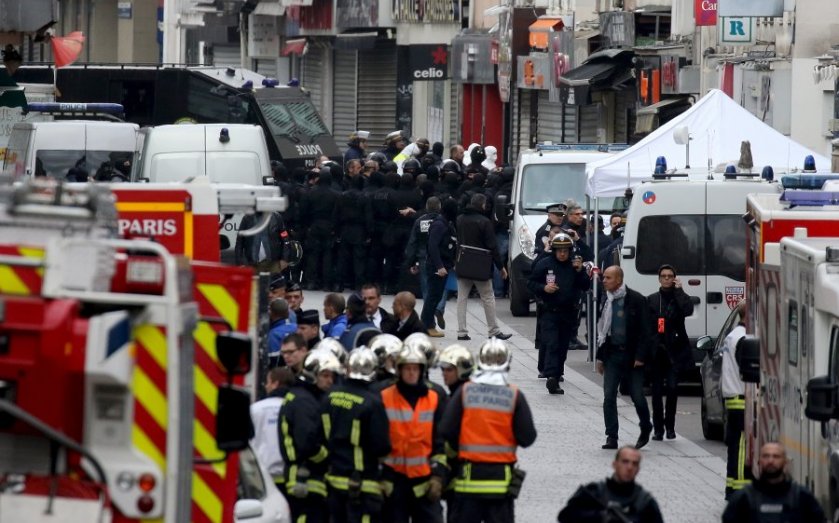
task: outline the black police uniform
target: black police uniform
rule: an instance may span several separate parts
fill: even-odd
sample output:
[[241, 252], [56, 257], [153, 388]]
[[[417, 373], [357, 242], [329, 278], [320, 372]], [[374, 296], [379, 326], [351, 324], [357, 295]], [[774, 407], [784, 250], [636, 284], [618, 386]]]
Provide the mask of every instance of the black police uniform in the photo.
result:
[[338, 194], [330, 188], [331, 182], [331, 175], [324, 173], [320, 175], [317, 186], [306, 194], [300, 204], [301, 222], [307, 229], [305, 245], [306, 257], [306, 278], [307, 288], [314, 289], [322, 286], [329, 287], [333, 284], [334, 214], [338, 198]]
[[324, 395], [314, 384], [298, 381], [293, 385], [285, 396], [278, 427], [281, 453], [284, 461], [285, 485], [285, 495], [290, 507], [293, 522], [302, 517], [308, 523], [326, 523], [329, 518], [326, 507], [326, 499], [327, 493], [325, 481], [328, 452], [326, 447], [320, 411], [320, 403]]
[[[404, 216], [398, 211], [385, 234], [384, 239], [385, 250], [384, 285], [385, 289], [394, 291], [399, 283], [401, 269], [404, 265], [405, 251], [416, 214]], [[421, 196], [416, 188], [404, 181], [393, 194], [393, 202], [397, 211], [410, 208], [416, 211], [423, 207]]]
[[369, 198], [356, 186], [345, 191], [340, 197], [336, 206], [334, 222], [339, 232], [340, 243], [338, 260], [339, 282], [352, 289], [357, 289], [366, 282], [367, 251], [370, 237], [370, 232], [373, 227], [373, 217]]
[[348, 379], [344, 384], [334, 387], [323, 400], [323, 420], [330, 460], [327, 482], [329, 486], [329, 508], [333, 523], [374, 523], [380, 520], [383, 497], [380, 484], [380, 460], [390, 453], [389, 422], [379, 393], [370, 390], [369, 384], [360, 380]]
[[662, 523], [663, 519], [658, 505], [652, 495], [635, 482], [620, 483], [611, 478], [602, 481], [580, 486], [572, 496], [559, 514], [557, 520], [561, 523], [600, 523], [606, 521], [617, 521], [655, 523]]
[[421, 292], [423, 299], [426, 297], [427, 289], [425, 270], [427, 261], [427, 250], [430, 228], [432, 223], [440, 214], [436, 212], [427, 211], [415, 219], [409, 237], [406, 249], [405, 260], [405, 266], [410, 267], [416, 264], [419, 266], [419, 274], [421, 285]]
[[373, 224], [367, 274], [368, 280], [379, 284], [383, 283], [384, 260], [386, 255], [385, 237], [389, 230], [390, 225], [398, 215], [394, 199], [395, 188], [386, 185], [373, 192], [371, 199], [371, 209], [373, 217]]
[[[536, 264], [526, 285], [531, 293], [539, 297], [543, 303], [543, 311], [540, 323], [540, 342], [545, 346], [545, 360], [544, 373], [549, 379], [548, 387], [552, 387], [551, 378], [558, 380], [562, 377], [569, 343], [576, 333], [574, 327], [576, 320], [576, 307], [581, 295], [588, 287], [588, 278], [583, 270], [575, 270], [570, 257], [562, 263], [554, 255], [545, 257]], [[553, 293], [547, 293], [544, 289], [549, 279], [553, 279], [559, 289]]]

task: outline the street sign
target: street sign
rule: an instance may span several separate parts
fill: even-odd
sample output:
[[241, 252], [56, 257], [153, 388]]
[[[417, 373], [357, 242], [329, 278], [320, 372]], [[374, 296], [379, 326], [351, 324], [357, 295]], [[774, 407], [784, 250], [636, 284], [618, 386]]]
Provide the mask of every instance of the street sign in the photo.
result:
[[745, 45], [756, 43], [755, 34], [755, 18], [751, 17], [725, 17], [719, 16], [720, 24], [718, 32], [720, 36], [720, 43], [725, 44], [734, 44]]

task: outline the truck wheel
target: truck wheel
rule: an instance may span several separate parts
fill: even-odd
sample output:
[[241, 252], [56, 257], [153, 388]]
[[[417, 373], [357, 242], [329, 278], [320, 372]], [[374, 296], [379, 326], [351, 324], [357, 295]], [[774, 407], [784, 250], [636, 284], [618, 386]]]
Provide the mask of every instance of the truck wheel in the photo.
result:
[[709, 421], [707, 417], [707, 410], [705, 397], [701, 398], [701, 424], [703, 437], [708, 440], [716, 440], [721, 441], [723, 438], [724, 426], [719, 424], [714, 424]]
[[513, 316], [517, 317], [528, 316], [530, 312], [529, 296], [526, 289], [521, 287], [517, 282], [517, 279], [511, 275], [510, 280], [510, 310]]

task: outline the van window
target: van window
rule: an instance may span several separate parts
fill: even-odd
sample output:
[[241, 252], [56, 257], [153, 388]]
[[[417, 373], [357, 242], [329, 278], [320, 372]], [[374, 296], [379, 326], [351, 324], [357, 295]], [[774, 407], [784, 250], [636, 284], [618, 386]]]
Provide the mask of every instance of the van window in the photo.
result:
[[585, 203], [585, 187], [586, 183], [585, 164], [532, 164], [524, 167], [522, 174], [520, 197], [518, 202], [520, 214], [524, 215], [545, 214], [547, 206], [555, 203], [562, 202], [570, 198], [580, 203]]
[[744, 281], [746, 266], [746, 225], [739, 215], [708, 215], [706, 221], [706, 244], [708, 248], [706, 254], [706, 273], [710, 275], [721, 275], [739, 281]]
[[704, 236], [704, 215], [674, 215], [672, 216], [650, 216], [642, 218], [639, 224], [637, 246], [637, 269], [642, 274], [657, 274], [659, 267], [664, 264], [673, 265], [679, 274], [704, 274], [703, 264]]
[[77, 181], [83, 181], [86, 177], [103, 178], [111, 171], [121, 174], [127, 178], [130, 177], [133, 152], [129, 151], [59, 150], [37, 150], [36, 155], [35, 175], [44, 175], [61, 179], [71, 178]]
[[255, 118], [250, 115], [251, 111], [250, 103], [247, 97], [237, 92], [232, 88], [221, 87], [209, 80], [190, 75], [188, 82], [188, 91], [186, 111], [200, 121], [235, 123], [255, 123]]
[[760, 317], [760, 313], [757, 307], [767, 307], [768, 313], [766, 314], [767, 322], [767, 349], [769, 357], [774, 357], [777, 351], [777, 316], [775, 307], [777, 306], [778, 293], [775, 285], [768, 285], [766, 295], [766, 303], [758, 305], [756, 300], [751, 302], [753, 308], [756, 312], [752, 316], [756, 318]]
[[798, 303], [794, 300], [790, 300], [788, 304], [788, 361], [793, 366], [797, 366], [799, 357], [798, 315]]
[[271, 134], [275, 136], [302, 137], [315, 137], [329, 133], [323, 124], [314, 106], [310, 103], [291, 103], [283, 104], [261, 101], [259, 104], [271, 130]]

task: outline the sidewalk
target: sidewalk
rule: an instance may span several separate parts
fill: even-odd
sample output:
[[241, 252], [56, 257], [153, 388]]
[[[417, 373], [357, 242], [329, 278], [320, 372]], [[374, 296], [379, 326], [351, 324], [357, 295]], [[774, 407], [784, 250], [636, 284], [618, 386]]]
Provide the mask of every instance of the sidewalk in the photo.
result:
[[[502, 331], [515, 334], [509, 341], [514, 350], [510, 379], [526, 396], [534, 416], [538, 433], [537, 440], [532, 447], [519, 451], [520, 465], [528, 474], [516, 506], [517, 521], [527, 523], [554, 522], [559, 511], [580, 484], [605, 478], [610, 472], [615, 452], [600, 449], [605, 440], [602, 406], [602, 387], [570, 368], [566, 368], [563, 386], [566, 394], [552, 396], [547, 393], [544, 380], [537, 379], [537, 353], [529, 340], [499, 320]], [[680, 435], [676, 440], [659, 442], [652, 441], [642, 450], [643, 456], [638, 482], [651, 492], [659, 503], [666, 522], [718, 522], [724, 508], [725, 462]], [[475, 354], [487, 333], [480, 300], [474, 299], [469, 302], [467, 322], [472, 340], [465, 343]], [[634, 407], [619, 396], [620, 445], [635, 443], [639, 433]], [[446, 307], [446, 337], [435, 340], [441, 348], [456, 342], [456, 302], [451, 300]]]

